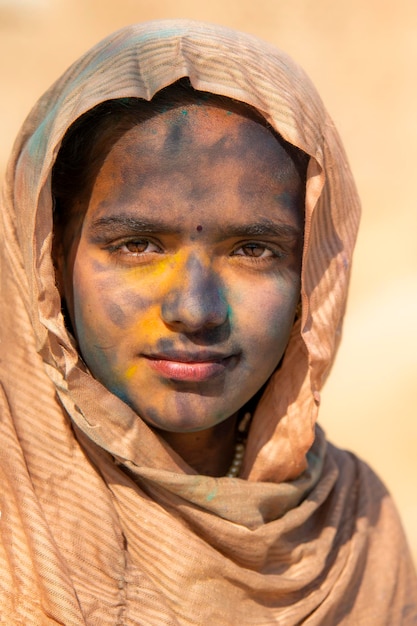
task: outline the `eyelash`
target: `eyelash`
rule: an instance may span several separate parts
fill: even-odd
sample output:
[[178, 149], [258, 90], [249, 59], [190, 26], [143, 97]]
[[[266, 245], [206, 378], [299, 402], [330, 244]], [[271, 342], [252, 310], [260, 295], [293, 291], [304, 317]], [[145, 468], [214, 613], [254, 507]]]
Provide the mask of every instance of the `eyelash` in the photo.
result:
[[[287, 253], [281, 249], [276, 249], [278, 247], [255, 241], [240, 242], [234, 249], [230, 256], [236, 258], [240, 261], [244, 260], [244, 262], [248, 261], [253, 264], [264, 264], [273, 262], [275, 260], [281, 260], [287, 256]], [[151, 239], [131, 239], [118, 242], [111, 245], [107, 246], [107, 250], [113, 255], [121, 257], [133, 257], [137, 259], [143, 257], [147, 257], [148, 255], [159, 254], [163, 252], [163, 247], [152, 241]], [[238, 254], [239, 250], [242, 250], [246, 248], [252, 249], [261, 247], [264, 251], [261, 256], [253, 256], [249, 254]], [[128, 245], [149, 246], [154, 246], [158, 250], [144, 250], [140, 252], [133, 252], [128, 250]], [[264, 256], [264, 252], [271, 253]], [[125, 246], [126, 250], [122, 250]]]
[[[234, 252], [231, 256], [241, 256], [249, 259], [258, 261], [263, 260], [274, 258], [282, 258], [285, 256], [283, 252], [277, 250], [273, 247], [267, 245], [260, 242], [248, 242], [240, 245]], [[259, 248], [271, 253], [265, 256], [262, 255], [258, 256], [246, 255], [244, 254], [240, 255], [236, 253], [240, 250], [242, 250], [245, 248], [252, 249]]]
[[[162, 252], [162, 248], [157, 244], [148, 239], [131, 239], [116, 243], [108, 247], [108, 250], [113, 254], [140, 257], [138, 256], [143, 256], [146, 254], [152, 254]], [[155, 250], [151, 251], [147, 251], [145, 250], [141, 252], [123, 251], [122, 248], [130, 245], [152, 245], [159, 249], [157, 252]]]

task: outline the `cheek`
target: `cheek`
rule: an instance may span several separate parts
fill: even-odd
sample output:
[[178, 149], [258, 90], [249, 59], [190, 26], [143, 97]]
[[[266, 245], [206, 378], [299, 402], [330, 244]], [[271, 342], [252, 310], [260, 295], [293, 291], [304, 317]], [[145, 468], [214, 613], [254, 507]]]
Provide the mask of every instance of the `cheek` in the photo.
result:
[[76, 257], [74, 265], [72, 279], [73, 287], [73, 305], [72, 322], [82, 356], [94, 375], [103, 370], [114, 357], [114, 348], [117, 328], [125, 323], [125, 314], [122, 307], [118, 303], [117, 297], [111, 297], [109, 280], [105, 277], [105, 273], [92, 259]]
[[242, 286], [231, 304], [231, 318], [235, 320], [235, 325], [238, 329], [253, 357], [260, 354], [262, 359], [280, 359], [288, 341], [294, 320], [295, 310], [299, 297], [299, 280], [288, 283], [279, 279], [257, 284], [256, 288], [252, 285]]
[[101, 312], [102, 317], [110, 324], [119, 329], [123, 330], [129, 326], [129, 320], [128, 316], [122, 306], [120, 306], [112, 297], [108, 297], [105, 293], [100, 297], [99, 307]]
[[134, 349], [157, 341], [161, 332], [158, 299], [155, 293], [151, 297], [152, 290], [145, 279], [138, 281], [137, 277], [121, 277], [105, 271], [93, 272], [93, 263], [89, 270], [87, 264], [83, 263], [82, 268], [74, 268], [74, 323], [77, 337], [83, 357], [93, 370], [88, 360], [103, 363], [112, 364], [112, 368], [118, 368], [118, 363]]
[[272, 336], [288, 332], [292, 325], [296, 307], [299, 296], [299, 290], [291, 290], [285, 291], [271, 291], [264, 293], [260, 307], [259, 316], [259, 322], [266, 334]]
[[115, 330], [127, 331], [136, 324], [140, 322], [142, 326], [146, 323], [147, 318], [151, 319], [154, 314], [154, 303], [152, 298], [137, 288], [122, 287], [112, 278], [97, 281], [98, 299], [97, 306], [100, 315], [109, 325], [113, 325]]

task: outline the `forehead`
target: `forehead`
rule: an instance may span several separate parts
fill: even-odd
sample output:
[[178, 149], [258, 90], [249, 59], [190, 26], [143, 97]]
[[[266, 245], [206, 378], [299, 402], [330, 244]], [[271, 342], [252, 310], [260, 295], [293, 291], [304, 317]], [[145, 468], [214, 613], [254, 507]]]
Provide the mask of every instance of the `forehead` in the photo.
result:
[[293, 160], [285, 147], [272, 130], [248, 113], [244, 106], [234, 102], [230, 108], [201, 102], [190, 103], [160, 112], [130, 128], [118, 136], [110, 137], [104, 149], [107, 154], [104, 162], [107, 167], [123, 167], [127, 175], [129, 171], [129, 163], [134, 167], [136, 162], [140, 160], [143, 173], [149, 175], [155, 175], [182, 165], [188, 161], [194, 160], [195, 165], [204, 165], [208, 177], [210, 172], [227, 162], [229, 166], [246, 171], [247, 176], [251, 169], [259, 176], [272, 178], [288, 185], [300, 183], [298, 172]]
[[143, 217], [191, 225], [195, 220], [221, 230], [228, 224], [243, 224], [255, 218], [264, 221], [276, 217], [278, 221], [291, 223], [300, 231], [303, 227], [303, 191], [298, 171], [285, 146], [269, 128], [243, 111], [204, 104], [193, 103], [163, 111], [113, 134], [103, 147], [104, 156], [94, 181], [88, 203], [83, 208], [86, 224], [103, 218], [112, 219], [119, 214]]

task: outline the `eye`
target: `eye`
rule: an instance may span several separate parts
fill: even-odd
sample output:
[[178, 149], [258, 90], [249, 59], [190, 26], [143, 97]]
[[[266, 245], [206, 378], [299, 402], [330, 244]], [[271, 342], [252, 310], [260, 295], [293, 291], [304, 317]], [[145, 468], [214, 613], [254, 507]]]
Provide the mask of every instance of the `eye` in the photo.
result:
[[279, 255], [265, 245], [261, 243], [254, 242], [252, 243], [248, 243], [243, 245], [239, 248], [234, 251], [233, 256], [240, 256], [256, 258], [265, 258], [277, 256]]
[[162, 251], [161, 247], [151, 241], [147, 239], [132, 239], [130, 240], [124, 241], [114, 244], [109, 248], [111, 253], [120, 255], [133, 256], [139, 256], [149, 254], [157, 253], [161, 253]]
[[160, 248], [153, 243], [147, 240], [139, 240], [137, 241], [130, 241], [126, 242], [120, 246], [121, 250], [125, 249], [131, 254], [140, 254], [152, 252], [160, 252]]

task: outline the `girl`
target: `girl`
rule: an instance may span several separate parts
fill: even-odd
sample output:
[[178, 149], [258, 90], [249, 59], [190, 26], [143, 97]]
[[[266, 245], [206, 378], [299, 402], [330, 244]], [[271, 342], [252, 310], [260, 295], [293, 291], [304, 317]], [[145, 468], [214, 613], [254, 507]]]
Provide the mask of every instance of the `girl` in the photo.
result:
[[254, 38], [210, 25], [167, 21], [129, 27], [109, 37], [70, 68], [33, 109], [14, 148], [7, 175], [2, 208], [1, 440], [0, 615], [5, 624], [125, 625], [266, 624], [414, 624], [417, 619], [417, 583], [401, 527], [391, 498], [372, 471], [354, 456], [329, 445], [316, 423], [321, 391], [338, 347], [360, 207], [339, 137], [310, 81], [288, 57]]

